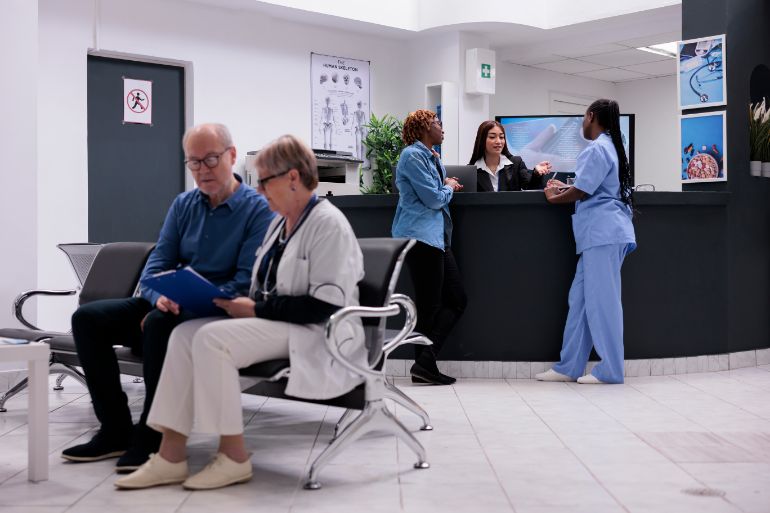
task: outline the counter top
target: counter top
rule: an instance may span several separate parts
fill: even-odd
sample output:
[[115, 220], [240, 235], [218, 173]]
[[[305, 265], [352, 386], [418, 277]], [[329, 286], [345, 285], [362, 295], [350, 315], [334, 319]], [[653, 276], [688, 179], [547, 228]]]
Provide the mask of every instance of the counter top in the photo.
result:
[[[634, 196], [637, 205], [681, 205], [704, 206], [727, 205], [730, 198], [730, 192], [711, 192], [694, 191], [690, 192], [636, 192]], [[548, 205], [541, 191], [520, 191], [516, 192], [482, 193], [457, 193], [452, 200], [452, 206], [479, 205], [489, 206], [500, 205]], [[398, 202], [398, 194], [385, 194], [383, 195], [365, 195], [335, 196], [331, 198], [333, 202], [337, 207], [358, 208], [370, 208], [394, 207]]]

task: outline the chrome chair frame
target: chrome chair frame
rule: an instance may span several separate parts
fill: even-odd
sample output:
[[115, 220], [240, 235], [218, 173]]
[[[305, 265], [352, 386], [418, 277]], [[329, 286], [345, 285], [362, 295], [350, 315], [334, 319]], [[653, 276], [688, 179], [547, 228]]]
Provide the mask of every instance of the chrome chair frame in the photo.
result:
[[[241, 370], [241, 374], [258, 378], [257, 383], [245, 389], [243, 393], [269, 396], [348, 408], [345, 414], [347, 418], [353, 417], [353, 411], [358, 413], [331, 441], [311, 465], [305, 479], [304, 489], [314, 490], [321, 488], [319, 474], [325, 466], [351, 444], [365, 434], [374, 431], [384, 431], [401, 439], [417, 454], [416, 470], [429, 468], [426, 451], [417, 439], [389, 410], [384, 400], [391, 394], [384, 370], [384, 354], [413, 339], [420, 343], [430, 342], [411, 336], [416, 324], [416, 308], [409, 297], [399, 294], [393, 294], [406, 254], [415, 242], [407, 242], [398, 255], [390, 275], [382, 306], [353, 306], [342, 308], [330, 317], [325, 326], [324, 335], [325, 346], [335, 361], [351, 372], [360, 377], [363, 383], [345, 395], [327, 400], [305, 400], [287, 396], [283, 391], [286, 376], [291, 372], [288, 360], [267, 362]], [[336, 329], [343, 322], [353, 317], [360, 318], [381, 318], [377, 326], [366, 326], [369, 355], [367, 362], [361, 365], [346, 358], [339, 348], [343, 342], [336, 337]], [[384, 342], [385, 320], [404, 311], [405, 323], [394, 337]], [[282, 363], [282, 367], [269, 372], [257, 367]], [[404, 400], [398, 393], [397, 398]]]
[[[35, 296], [68, 296], [77, 294], [81, 290], [88, 276], [83, 269], [78, 270], [68, 250], [69, 247], [87, 247], [99, 250], [94, 252], [94, 258], [98, 257], [98, 253], [105, 245], [99, 244], [84, 243], [80, 244], [63, 244], [57, 245], [68, 257], [79, 284], [78, 288], [70, 290], [53, 290], [43, 289], [26, 291], [17, 296], [12, 307], [13, 313], [16, 319], [28, 329], [20, 330], [11, 329], [7, 331], [20, 331], [26, 333], [17, 335], [33, 341], [46, 341], [63, 336], [67, 336], [72, 332], [56, 332], [42, 330], [24, 317], [23, 308], [26, 301]], [[77, 368], [77, 355], [73, 352], [59, 350], [52, 348], [49, 366], [49, 374], [58, 374], [53, 390], [63, 390], [62, 382], [68, 375], [86, 387], [85, 375]], [[28, 384], [28, 379], [24, 378], [0, 396], [0, 413], [6, 413], [5, 402], [26, 388]], [[138, 281], [138, 273], [135, 281], [129, 282], [135, 293]], [[146, 245], [147, 256], [154, 245]], [[90, 273], [94, 261], [90, 261], [87, 272]], [[145, 254], [142, 267], [147, 258]], [[62, 356], [65, 361], [61, 361]]]
[[384, 401], [388, 394], [387, 382], [384, 370], [374, 365], [363, 367], [347, 359], [340, 350], [335, 334], [336, 329], [342, 322], [351, 317], [391, 317], [399, 314], [402, 309], [406, 312], [407, 321], [397, 336], [387, 343], [391, 350], [403, 344], [409, 334], [413, 331], [416, 320], [414, 303], [406, 297], [382, 307], [346, 307], [333, 314], [325, 326], [325, 345], [335, 360], [347, 369], [364, 379], [364, 390], [365, 402], [362, 410], [330, 443], [311, 465], [304, 485], [305, 489], [318, 489], [322, 486], [318, 480], [319, 472], [335, 457], [349, 445], [368, 432], [383, 431], [398, 437], [417, 455], [418, 460], [413, 467], [417, 469], [426, 469], [430, 467], [425, 449], [411, 432], [391, 413]]
[[[429, 431], [433, 430], [428, 413], [416, 402], [410, 397], [402, 391], [393, 383], [385, 379], [385, 398], [392, 400], [417, 416], [422, 420], [422, 425], [419, 430], [425, 431]], [[383, 366], [391, 353], [398, 347], [406, 344], [431, 345], [432, 343], [428, 338], [423, 335], [414, 335], [410, 332], [406, 337], [399, 341], [398, 345], [393, 343], [396, 339], [390, 339], [383, 347]], [[352, 418], [355, 410], [348, 409], [342, 415], [335, 426], [334, 433], [334, 439], [342, 432]], [[392, 294], [390, 302], [401, 305], [407, 302], [412, 304], [412, 300], [408, 296], [401, 294]], [[411, 311], [414, 316], [413, 321], [407, 318], [407, 325], [416, 326], [416, 312], [404, 308], [409, 316]]]

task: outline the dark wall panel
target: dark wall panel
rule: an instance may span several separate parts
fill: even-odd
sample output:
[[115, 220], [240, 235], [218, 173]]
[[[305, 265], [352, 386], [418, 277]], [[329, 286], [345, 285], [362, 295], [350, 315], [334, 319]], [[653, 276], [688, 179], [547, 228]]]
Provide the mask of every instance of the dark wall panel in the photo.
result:
[[[440, 357], [450, 360], [535, 361], [554, 361], [558, 359], [567, 312], [567, 295], [577, 260], [570, 219], [573, 208], [549, 206], [540, 193], [471, 194], [456, 195], [451, 208], [455, 227], [453, 246], [469, 299], [468, 308], [451, 335]], [[727, 296], [726, 195], [703, 193], [641, 193], [639, 197], [639, 214], [635, 222], [639, 248], [627, 258], [623, 271], [623, 292], [626, 358], [673, 357], [727, 352], [727, 317], [725, 300]], [[333, 202], [345, 213], [359, 237], [388, 237], [398, 197], [394, 196], [332, 198]], [[412, 296], [411, 277], [405, 269], [398, 290]], [[409, 357], [409, 350], [403, 350], [395, 356]]]
[[728, 264], [727, 269], [728, 347], [731, 352], [770, 345], [770, 234], [770, 179], [751, 177], [749, 173], [748, 105], [751, 101], [752, 87], [751, 78], [757, 67], [770, 65], [770, 32], [767, 28], [770, 21], [770, 2], [764, 0], [683, 0], [683, 37], [687, 39], [726, 33], [727, 115], [727, 146], [728, 182], [719, 186], [732, 193], [727, 215]]

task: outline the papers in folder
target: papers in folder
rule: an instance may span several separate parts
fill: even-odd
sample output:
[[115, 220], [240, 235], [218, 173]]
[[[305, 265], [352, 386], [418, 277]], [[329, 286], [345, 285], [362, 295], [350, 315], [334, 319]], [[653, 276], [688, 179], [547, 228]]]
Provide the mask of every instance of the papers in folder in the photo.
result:
[[141, 280], [143, 285], [167, 297], [178, 304], [183, 308], [201, 316], [209, 316], [224, 315], [224, 312], [213, 303], [214, 298], [232, 299], [234, 296], [221, 290], [189, 266], [180, 269], [162, 272]]

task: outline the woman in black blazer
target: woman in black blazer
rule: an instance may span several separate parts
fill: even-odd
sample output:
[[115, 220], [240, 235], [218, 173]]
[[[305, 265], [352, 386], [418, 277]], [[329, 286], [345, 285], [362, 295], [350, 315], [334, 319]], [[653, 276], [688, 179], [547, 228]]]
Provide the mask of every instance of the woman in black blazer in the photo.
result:
[[477, 192], [516, 191], [538, 189], [543, 189], [545, 185], [545, 177], [551, 170], [551, 164], [547, 161], [540, 162], [531, 170], [527, 168], [521, 157], [512, 155], [507, 148], [503, 126], [497, 121], [488, 120], [481, 123], [478, 129], [472, 156], [469, 163], [477, 168]]

